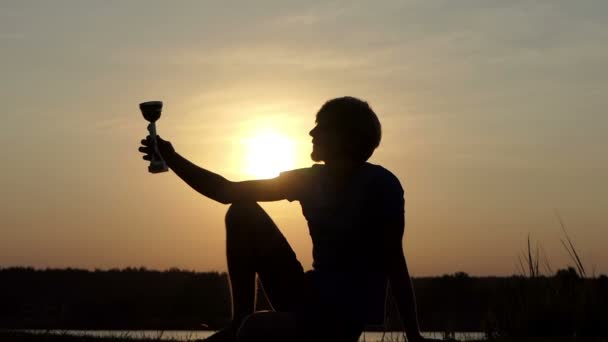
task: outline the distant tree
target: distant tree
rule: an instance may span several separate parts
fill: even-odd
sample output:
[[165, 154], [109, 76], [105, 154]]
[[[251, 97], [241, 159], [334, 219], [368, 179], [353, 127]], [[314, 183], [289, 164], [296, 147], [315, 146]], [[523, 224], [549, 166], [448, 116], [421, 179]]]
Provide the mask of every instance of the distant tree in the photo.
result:
[[467, 279], [471, 277], [465, 272], [461, 271], [450, 274], [443, 274], [441, 277], [441, 278], [446, 279]]
[[467, 279], [471, 277], [465, 272], [459, 271], [461, 272], [456, 272], [453, 276], [458, 279]]
[[572, 279], [576, 279], [580, 278], [580, 277], [576, 269], [570, 266], [566, 269], [560, 269], [556, 272], [555, 277], [559, 278]]

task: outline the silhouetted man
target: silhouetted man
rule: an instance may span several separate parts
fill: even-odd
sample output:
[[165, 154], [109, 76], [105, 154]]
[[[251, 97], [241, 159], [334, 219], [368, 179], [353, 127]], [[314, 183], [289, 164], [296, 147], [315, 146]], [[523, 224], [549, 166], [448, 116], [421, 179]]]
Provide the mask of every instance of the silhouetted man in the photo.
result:
[[[274, 179], [233, 182], [193, 164], [176, 152], [170, 142], [158, 138], [159, 151], [171, 169], [192, 188], [207, 197], [230, 206], [226, 215], [226, 242], [228, 270], [231, 288], [233, 316], [231, 324], [208, 339], [221, 341], [254, 340], [285, 336], [304, 338], [322, 337], [340, 341], [356, 341], [366, 325], [383, 323], [386, 286], [390, 283], [409, 342], [422, 341], [418, 324], [414, 294], [402, 247], [404, 228], [404, 193], [398, 179], [385, 168], [367, 162], [381, 140], [381, 125], [375, 113], [366, 102], [352, 97], [341, 97], [326, 102], [316, 115], [316, 126], [310, 131], [313, 147], [311, 159], [318, 163], [310, 167], [283, 172]], [[313, 241], [313, 270], [305, 272], [287, 241], [268, 215], [256, 202], [285, 200], [300, 202]], [[255, 284], [256, 273], [275, 312], [254, 313]], [[145, 160], [150, 160], [151, 149], [145, 139], [139, 149]]]

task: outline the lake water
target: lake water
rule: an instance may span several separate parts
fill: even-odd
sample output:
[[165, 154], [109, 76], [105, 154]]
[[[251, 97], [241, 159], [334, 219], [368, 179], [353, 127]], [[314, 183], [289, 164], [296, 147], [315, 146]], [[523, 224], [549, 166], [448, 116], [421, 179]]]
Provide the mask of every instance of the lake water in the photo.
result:
[[[172, 330], [168, 331], [146, 330], [49, 330], [24, 330], [28, 332], [39, 333], [48, 333], [104, 337], [115, 337], [144, 338], [167, 340], [193, 341], [199, 339], [203, 339], [214, 333], [214, 331], [186, 331]], [[401, 332], [388, 332], [384, 333], [380, 332], [364, 332], [361, 336], [360, 341], [378, 342], [382, 340], [383, 334], [386, 342], [405, 341]], [[481, 340], [485, 337], [483, 333], [477, 332], [456, 332], [455, 338], [462, 341]], [[428, 338], [443, 339], [443, 333], [435, 332], [424, 332], [422, 335]]]

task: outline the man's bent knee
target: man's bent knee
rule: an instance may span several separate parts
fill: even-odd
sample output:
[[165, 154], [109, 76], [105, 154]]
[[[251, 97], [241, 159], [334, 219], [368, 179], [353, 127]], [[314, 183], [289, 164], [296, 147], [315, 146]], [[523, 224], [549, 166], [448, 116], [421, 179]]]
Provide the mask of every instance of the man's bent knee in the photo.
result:
[[263, 209], [255, 202], [236, 202], [231, 204], [227, 211], [225, 218], [226, 225], [230, 225], [234, 223], [238, 223], [250, 221], [253, 218], [260, 215], [260, 212], [263, 212]]
[[241, 202], [239, 203], [233, 203], [228, 210], [225, 221], [226, 225], [226, 229], [227, 241], [246, 241], [250, 243], [263, 241], [267, 244], [283, 243], [284, 238], [276, 225], [262, 207], [255, 202]]

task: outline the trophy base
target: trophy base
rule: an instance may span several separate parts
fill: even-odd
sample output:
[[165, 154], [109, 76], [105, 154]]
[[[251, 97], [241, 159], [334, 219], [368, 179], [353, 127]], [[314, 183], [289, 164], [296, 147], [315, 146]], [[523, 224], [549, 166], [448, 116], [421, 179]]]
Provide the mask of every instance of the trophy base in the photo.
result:
[[168, 168], [166, 164], [164, 163], [160, 163], [158, 164], [152, 164], [148, 166], [148, 171], [151, 173], [158, 173], [167, 172], [168, 170]]

